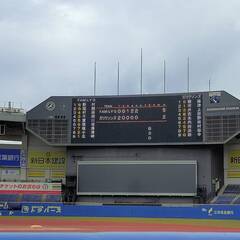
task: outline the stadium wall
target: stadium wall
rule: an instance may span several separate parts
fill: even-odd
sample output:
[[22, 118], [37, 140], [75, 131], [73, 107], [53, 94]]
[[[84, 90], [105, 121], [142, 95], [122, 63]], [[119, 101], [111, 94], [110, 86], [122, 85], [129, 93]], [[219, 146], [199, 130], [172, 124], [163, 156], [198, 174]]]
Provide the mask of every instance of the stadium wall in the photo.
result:
[[[140, 146], [104, 147], [54, 147], [46, 144], [38, 138], [29, 133], [28, 138], [28, 165], [26, 169], [26, 179], [32, 181], [32, 180], [36, 181], [57, 180], [62, 180], [64, 184], [67, 177], [77, 176], [77, 162], [80, 161], [152, 161], [160, 161], [171, 160], [178, 161], [195, 160], [197, 161], [198, 175], [197, 182], [199, 187], [205, 187], [207, 190], [207, 194], [214, 195], [216, 191], [215, 179], [219, 179], [220, 185], [222, 185], [224, 181], [223, 176], [223, 167], [222, 146], [218, 145], [180, 146]], [[42, 152], [47, 152], [66, 151], [66, 165], [64, 170], [65, 175], [57, 178], [52, 178], [52, 172], [59, 171], [57, 169], [29, 168], [29, 161], [31, 161], [29, 153], [33, 151]]]
[[[27, 171], [33, 170], [34, 174], [27, 176], [28, 180], [63, 180], [72, 178], [76, 182], [77, 165], [78, 161], [110, 161], [114, 162], [121, 161], [197, 161], [198, 175], [197, 173], [198, 186], [206, 189], [208, 195], [214, 196], [224, 184], [233, 183], [239, 183], [240, 175], [237, 163], [235, 169], [231, 165], [231, 180], [229, 176], [229, 151], [235, 147], [232, 140], [237, 141], [240, 125], [239, 116], [240, 103], [238, 99], [223, 91], [213, 92], [170, 94], [155, 96], [140, 96], [64, 97], [50, 97], [28, 112], [26, 126], [28, 137], [28, 162]], [[125, 125], [125, 121], [120, 121], [117, 128], [111, 126], [115, 126], [107, 123], [112, 119], [104, 114], [110, 109], [107, 103], [120, 107], [127, 103], [135, 103], [138, 118], [148, 122], [148, 125], [137, 125], [142, 127], [137, 129], [136, 125]], [[66, 176], [49, 168], [34, 168], [29, 162], [34, 154], [32, 152], [41, 152], [39, 159], [43, 158], [45, 153], [55, 158], [58, 151], [65, 152], [66, 167], [65, 172]], [[155, 116], [154, 105], [150, 105], [151, 101], [166, 103], [169, 107], [167, 128], [156, 128], [153, 133], [157, 133], [154, 139], [150, 122], [151, 118], [144, 118], [144, 116]], [[183, 139], [182, 129], [186, 129], [184, 117], [187, 111], [189, 115], [193, 114], [194, 118], [190, 118], [187, 129], [192, 129], [197, 138], [193, 138], [189, 131], [189, 140]], [[138, 109], [140, 103], [149, 104], [150, 108], [147, 112]], [[164, 119], [166, 108], [158, 113]], [[97, 115], [100, 122], [95, 126], [93, 122]], [[100, 112], [102, 117], [109, 120], [104, 123], [100, 118]], [[126, 118], [126, 114], [120, 111], [119, 116]], [[223, 145], [230, 141], [233, 146]], [[151, 130], [145, 131], [149, 124]], [[186, 99], [190, 101], [186, 108]], [[172, 126], [176, 131], [171, 133]], [[52, 174], [55, 171], [54, 175], [59, 177], [54, 178]], [[71, 184], [72, 191], [75, 184]], [[99, 109], [105, 109], [102, 113]], [[85, 130], [89, 133], [87, 137]], [[178, 136], [172, 139], [171, 136]], [[171, 176], [171, 170], [168, 175]]]
[[238, 206], [224, 205], [207, 205], [185, 206], [180, 207], [150, 206], [117, 206], [105, 205], [101, 206], [87, 205], [82, 205], [74, 206], [76, 205], [53, 204], [54, 203], [44, 204], [45, 203], [40, 204], [22, 203], [20, 210], [0, 210], [0, 215], [3, 216], [43, 216], [53, 216], [76, 217], [107, 217], [114, 218], [118, 217], [127, 218], [178, 218], [201, 219], [233, 219], [240, 220], [240, 210]]
[[[145, 147], [108, 147], [74, 148], [67, 148], [67, 176], [76, 176], [77, 162], [80, 161], [149, 161], [158, 161], [173, 160], [178, 161], [193, 160], [197, 160], [198, 174], [198, 185], [206, 187], [208, 193], [212, 192], [215, 193], [214, 179], [219, 178], [222, 185], [223, 183], [223, 159], [221, 155], [222, 150], [221, 146], [175, 146], [153, 146], [149, 147], [143, 146]], [[171, 172], [168, 173], [171, 175]]]

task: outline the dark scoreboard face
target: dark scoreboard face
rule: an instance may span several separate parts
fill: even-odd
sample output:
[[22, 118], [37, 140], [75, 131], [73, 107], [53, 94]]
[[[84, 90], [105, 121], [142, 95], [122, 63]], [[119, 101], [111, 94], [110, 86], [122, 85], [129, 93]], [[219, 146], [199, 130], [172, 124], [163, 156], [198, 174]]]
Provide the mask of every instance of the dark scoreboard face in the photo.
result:
[[101, 97], [96, 98], [92, 97], [81, 97], [72, 99], [72, 126], [71, 139], [72, 143], [114, 144], [155, 143], [168, 143], [191, 142], [202, 142], [202, 98], [200, 94], [187, 94], [185, 95], [162, 96], [114, 97]]

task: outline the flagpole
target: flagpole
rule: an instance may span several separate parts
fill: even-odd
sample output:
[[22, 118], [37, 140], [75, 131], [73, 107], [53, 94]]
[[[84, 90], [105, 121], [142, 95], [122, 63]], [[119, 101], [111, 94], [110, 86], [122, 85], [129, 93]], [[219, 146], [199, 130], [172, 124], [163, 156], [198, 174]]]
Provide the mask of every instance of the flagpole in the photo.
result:
[[143, 60], [142, 55], [142, 47], [141, 50], [141, 65], [140, 78], [140, 90], [141, 96], [143, 93], [143, 84], [142, 71]]
[[164, 59], [163, 66], [163, 88], [165, 94], [166, 92], [166, 62]]
[[117, 95], [121, 94], [120, 93], [120, 65], [118, 60], [117, 67]]
[[94, 97], [96, 94], [96, 62], [94, 62]]
[[187, 61], [187, 90], [189, 94], [190, 90], [190, 71], [189, 66], [190, 68], [190, 61], [188, 56]]

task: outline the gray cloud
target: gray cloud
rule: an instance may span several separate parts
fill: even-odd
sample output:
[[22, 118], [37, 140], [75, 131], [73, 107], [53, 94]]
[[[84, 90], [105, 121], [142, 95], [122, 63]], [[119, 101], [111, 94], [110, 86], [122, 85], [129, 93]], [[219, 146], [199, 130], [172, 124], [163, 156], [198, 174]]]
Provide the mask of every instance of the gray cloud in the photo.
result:
[[163, 88], [162, 77], [162, 70], [163, 60], [166, 59], [167, 65], [167, 92], [181, 92], [186, 91], [186, 65], [187, 57], [190, 57], [191, 90], [198, 91], [208, 89], [208, 80], [211, 76], [213, 89], [224, 89], [238, 97], [240, 84], [238, 77], [240, 72], [239, 63], [240, 49], [239, 45], [240, 35], [240, 2], [236, 0], [223, 1], [219, 0], [207, 1], [180, 0], [116, 1], [104, 0], [100, 1], [60, 0], [29, 0], [24, 1], [10, 0], [0, 2], [0, 76], [1, 88], [0, 103], [10, 100], [18, 103], [22, 102], [24, 107], [28, 109], [33, 107], [41, 101], [52, 95], [91, 95], [93, 91], [93, 63], [97, 60], [97, 91], [99, 95], [116, 93], [117, 67], [117, 61], [120, 61], [121, 94], [132, 94], [139, 93], [140, 65], [140, 48], [143, 48], [143, 76], [145, 93], [161, 93]]

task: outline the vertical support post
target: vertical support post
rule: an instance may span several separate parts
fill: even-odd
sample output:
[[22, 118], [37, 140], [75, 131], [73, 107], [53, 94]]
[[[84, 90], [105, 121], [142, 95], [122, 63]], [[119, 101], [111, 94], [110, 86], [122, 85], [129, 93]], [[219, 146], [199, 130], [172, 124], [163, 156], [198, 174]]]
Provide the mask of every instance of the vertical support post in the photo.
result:
[[190, 61], [188, 56], [187, 61], [187, 91], [189, 94], [190, 90], [190, 71], [189, 66], [190, 68]]
[[117, 95], [121, 94], [120, 93], [120, 65], [118, 60], [117, 69]]
[[164, 59], [163, 66], [163, 85], [164, 95], [166, 92], [166, 62]]
[[94, 97], [96, 94], [96, 62], [94, 62]]
[[142, 72], [143, 68], [142, 70], [143, 66], [142, 67], [143, 63], [142, 50], [142, 49], [141, 47], [141, 62], [140, 77], [140, 93], [142, 96], [143, 92], [143, 83]]

